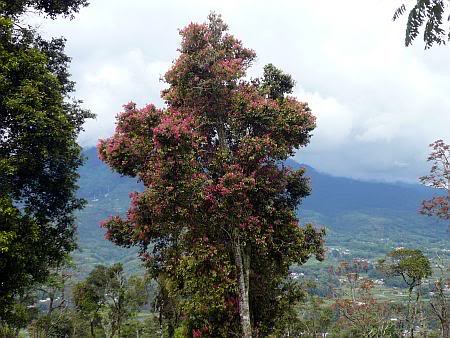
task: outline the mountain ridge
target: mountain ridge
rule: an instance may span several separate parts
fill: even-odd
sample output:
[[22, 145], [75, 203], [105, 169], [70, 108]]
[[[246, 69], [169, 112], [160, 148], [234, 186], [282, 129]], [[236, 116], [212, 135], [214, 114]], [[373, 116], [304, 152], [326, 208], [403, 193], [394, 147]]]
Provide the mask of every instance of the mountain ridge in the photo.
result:
[[[328, 234], [326, 240], [327, 246], [345, 248], [360, 256], [374, 256], [381, 255], [397, 245], [419, 247], [425, 250], [441, 250], [446, 247], [447, 227], [445, 223], [417, 214], [422, 200], [431, 198], [434, 190], [419, 185], [372, 182], [328, 175], [289, 159], [285, 163], [292, 168], [306, 167], [306, 174], [311, 180], [312, 192], [301, 204], [297, 210], [301, 225], [307, 222], [325, 226]], [[126, 213], [129, 205], [129, 193], [133, 191], [142, 191], [143, 187], [136, 179], [122, 176], [114, 172], [98, 159], [95, 148], [89, 148], [82, 151], [87, 158], [85, 163], [79, 170], [80, 177], [78, 194], [88, 201], [86, 208], [78, 213], [78, 231], [80, 251], [75, 253], [75, 258], [87, 267], [97, 264], [109, 264], [118, 260], [130, 264], [129, 269], [137, 269], [139, 264], [136, 258], [136, 249], [119, 248], [103, 239], [104, 230], [99, 227], [99, 222], [112, 215]]]

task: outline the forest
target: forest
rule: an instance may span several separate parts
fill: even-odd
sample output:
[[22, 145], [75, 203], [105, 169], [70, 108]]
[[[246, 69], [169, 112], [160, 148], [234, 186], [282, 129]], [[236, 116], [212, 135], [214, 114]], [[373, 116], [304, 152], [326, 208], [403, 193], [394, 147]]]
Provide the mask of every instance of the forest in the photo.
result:
[[[444, 337], [450, 337], [450, 146], [441, 134], [428, 146], [427, 173], [414, 183], [367, 181], [330, 175], [297, 161], [297, 156], [313, 145], [315, 131], [321, 126], [313, 108], [294, 91], [298, 80], [271, 63], [265, 64], [256, 78], [252, 67], [257, 61], [256, 51], [245, 46], [220, 15], [212, 11], [203, 22], [192, 22], [180, 29], [177, 56], [162, 75], [161, 104], [136, 104], [132, 98], [115, 112], [115, 132], [99, 139], [96, 147], [81, 147], [79, 140], [97, 114], [78, 98], [64, 38], [48, 38], [30, 17], [76, 22], [79, 12], [90, 5], [87, 0], [0, 0], [0, 337], [107, 337], [188, 337]], [[405, 48], [412, 45], [422, 31], [426, 50], [448, 43], [446, 1], [413, 0], [409, 7], [403, 3], [392, 13], [395, 23], [405, 17]]]

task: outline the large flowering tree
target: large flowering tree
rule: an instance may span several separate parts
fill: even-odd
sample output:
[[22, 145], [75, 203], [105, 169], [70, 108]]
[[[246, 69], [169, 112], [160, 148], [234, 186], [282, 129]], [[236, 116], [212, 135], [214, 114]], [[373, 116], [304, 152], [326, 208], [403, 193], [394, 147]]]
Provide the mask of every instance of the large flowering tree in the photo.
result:
[[99, 142], [98, 149], [101, 159], [120, 173], [139, 178], [145, 185], [144, 192], [131, 194], [132, 203], [126, 218], [113, 217], [104, 222], [108, 238], [119, 245], [140, 247], [140, 255], [156, 278], [163, 278], [180, 312], [181, 323], [189, 336], [241, 336], [246, 337], [270, 331], [274, 320], [283, 310], [280, 300], [288, 294], [282, 283], [292, 263], [303, 264], [312, 254], [320, 259], [323, 255], [323, 231], [314, 229], [311, 225], [300, 227], [296, 218], [296, 206], [310, 191], [303, 170], [291, 170], [282, 164], [298, 148], [307, 145], [316, 120], [307, 105], [288, 95], [295, 84], [290, 77], [271, 65], [265, 66], [263, 78], [250, 81], [243, 79], [256, 54], [227, 32], [227, 27], [218, 15], [211, 14], [207, 23], [189, 25], [180, 32], [182, 39], [179, 57], [164, 77], [169, 86], [162, 94], [168, 109], [158, 109], [151, 105], [139, 109], [132, 103], [127, 104], [118, 116], [116, 131], [111, 138]]

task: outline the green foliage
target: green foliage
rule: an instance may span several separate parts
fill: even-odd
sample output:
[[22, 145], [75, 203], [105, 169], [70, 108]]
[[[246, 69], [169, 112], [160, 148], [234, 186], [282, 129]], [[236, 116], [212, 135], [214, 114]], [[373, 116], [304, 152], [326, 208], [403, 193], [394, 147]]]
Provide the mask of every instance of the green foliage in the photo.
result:
[[89, 336], [89, 327], [85, 321], [72, 309], [59, 309], [47, 314], [43, 315], [29, 325], [28, 330], [32, 337], [58, 338], [63, 337], [83, 338]]
[[98, 266], [93, 270], [85, 280], [76, 284], [73, 289], [73, 297], [76, 309], [85, 321], [89, 323], [91, 336], [95, 335], [96, 328], [101, 325], [103, 329], [108, 337], [114, 337], [117, 333], [121, 338], [121, 329], [125, 322], [134, 315], [138, 308], [148, 302], [147, 283], [145, 279], [135, 276], [127, 278], [123, 272], [122, 264], [116, 264], [110, 267]]
[[429, 259], [423, 255], [422, 251], [417, 249], [399, 248], [388, 253], [387, 258], [379, 261], [380, 269], [389, 275], [400, 276], [404, 279], [408, 286], [413, 288], [421, 283], [423, 279], [431, 276], [432, 271]]
[[276, 323], [275, 329], [271, 337], [295, 337], [299, 336], [312, 337], [317, 337], [328, 332], [330, 332], [333, 320], [334, 312], [330, 304], [327, 304], [324, 299], [316, 296], [308, 296], [303, 302], [297, 303], [295, 307], [290, 308]]
[[[401, 276], [408, 287], [408, 292], [409, 296], [407, 306], [407, 312], [405, 318], [406, 323], [409, 334], [413, 337], [417, 326], [418, 314], [421, 308], [420, 300], [421, 294], [421, 286], [424, 279], [432, 275], [431, 265], [429, 259], [423, 254], [421, 250], [404, 248], [399, 248], [389, 252], [385, 259], [381, 259], [379, 262], [379, 268], [388, 275], [395, 276]], [[415, 302], [412, 301], [412, 296], [414, 289], [416, 292]]]
[[58, 325], [66, 325], [61, 322], [69, 322], [69, 316], [65, 314], [68, 309], [68, 300], [67, 296], [68, 282], [72, 275], [73, 261], [67, 256], [62, 262], [55, 267], [51, 269], [44, 282], [37, 284], [32, 284], [20, 295], [15, 297], [13, 302], [5, 313], [0, 326], [13, 328], [16, 331], [27, 326], [31, 323], [32, 329], [41, 332], [47, 337], [53, 330], [57, 330]]
[[75, 248], [73, 212], [81, 208], [84, 202], [75, 196], [78, 165], [82, 163], [80, 152], [76, 139], [85, 119], [92, 116], [88, 111], [81, 109], [79, 101], [75, 101], [69, 96], [73, 86], [67, 70], [69, 59], [64, 53], [64, 39], [46, 41], [34, 33], [31, 29], [17, 28], [17, 17], [27, 8], [32, 7], [51, 16], [69, 13], [78, 6], [68, 1], [55, 2], [41, 1], [0, 1], [0, 229], [0, 321], [4, 318], [15, 298], [28, 286], [45, 280], [50, 269], [58, 264]]
[[138, 337], [147, 338], [157, 338], [166, 337], [166, 335], [161, 334], [159, 331], [159, 324], [156, 316], [152, 315], [148, 315], [143, 318], [138, 318], [134, 317], [126, 321], [122, 327], [121, 334], [120, 338], [134, 338]]
[[0, 16], [17, 17], [30, 10], [34, 10], [40, 14], [43, 14], [51, 18], [54, 18], [59, 15], [68, 16], [72, 17], [74, 13], [78, 12], [80, 8], [88, 5], [88, 0], [54, 0], [50, 1], [46, 0], [0, 0]]
[[[419, 34], [419, 30], [424, 24], [424, 32], [423, 37], [425, 44], [425, 49], [429, 48], [435, 44], [439, 45], [444, 44], [450, 37], [450, 32], [447, 34], [448, 28], [445, 22], [448, 16], [445, 12], [447, 6], [445, 0], [414, 0], [415, 4], [409, 11], [406, 29], [405, 40], [405, 45], [409, 47]], [[393, 19], [394, 21], [407, 12], [407, 6], [403, 3], [398, 7], [394, 13]]]
[[67, 296], [70, 280], [74, 274], [73, 270], [75, 266], [70, 256], [67, 256], [64, 260], [51, 269], [44, 283], [39, 284], [33, 287], [37, 298], [47, 300], [45, 307], [45, 313], [50, 314], [55, 310], [62, 310], [67, 308], [68, 304], [68, 300]]
[[282, 71], [278, 69], [272, 64], [269, 64], [264, 67], [264, 72], [261, 85], [261, 91], [269, 97], [273, 99], [282, 99], [285, 94], [291, 94], [295, 83], [291, 76], [282, 72]]
[[20, 329], [25, 328], [33, 319], [37, 317], [38, 313], [38, 309], [33, 306], [35, 299], [28, 293], [24, 295], [15, 299], [13, 303], [9, 307], [7, 313], [5, 310], [5, 315], [0, 322], [0, 337], [16, 337]]

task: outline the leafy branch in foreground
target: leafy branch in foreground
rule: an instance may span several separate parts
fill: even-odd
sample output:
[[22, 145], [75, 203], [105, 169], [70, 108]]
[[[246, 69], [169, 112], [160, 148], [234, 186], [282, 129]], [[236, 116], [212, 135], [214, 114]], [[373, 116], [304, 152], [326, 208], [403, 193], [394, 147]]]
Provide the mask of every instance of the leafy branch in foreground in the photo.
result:
[[424, 26], [423, 38], [425, 43], [425, 49], [431, 48], [434, 44], [441, 45], [446, 43], [450, 38], [449, 24], [448, 5], [447, 0], [414, 0], [415, 3], [411, 9], [408, 9], [406, 3], [402, 3], [395, 11], [393, 16], [393, 20], [396, 21], [409, 10], [405, 35], [405, 45], [410, 46], [420, 33], [419, 31], [422, 26]]

